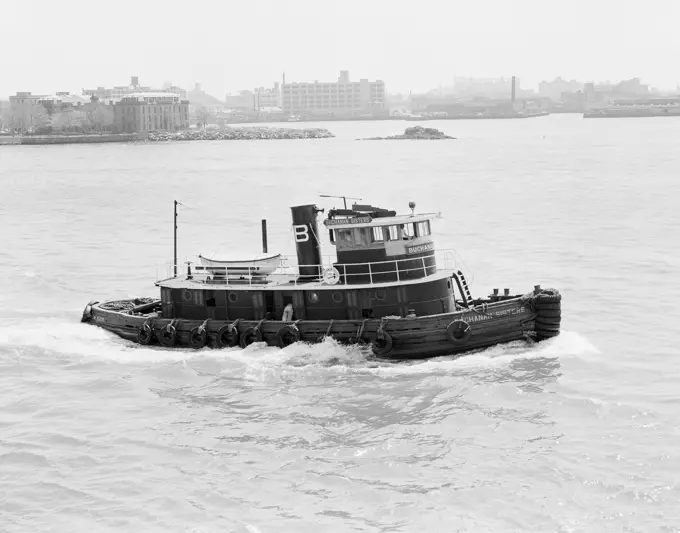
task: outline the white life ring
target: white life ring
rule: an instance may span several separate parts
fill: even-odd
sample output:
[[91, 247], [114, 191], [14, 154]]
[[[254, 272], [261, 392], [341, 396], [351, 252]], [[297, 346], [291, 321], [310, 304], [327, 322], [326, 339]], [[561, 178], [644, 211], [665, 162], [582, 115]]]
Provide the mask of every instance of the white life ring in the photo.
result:
[[335, 267], [331, 267], [324, 270], [323, 276], [323, 280], [325, 284], [333, 285], [337, 284], [340, 280], [340, 273]]

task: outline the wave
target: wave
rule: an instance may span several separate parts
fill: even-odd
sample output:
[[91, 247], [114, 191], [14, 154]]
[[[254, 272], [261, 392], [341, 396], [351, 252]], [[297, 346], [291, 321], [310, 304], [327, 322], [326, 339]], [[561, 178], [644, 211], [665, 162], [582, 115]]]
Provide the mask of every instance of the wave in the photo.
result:
[[244, 378], [256, 380], [271, 379], [292, 379], [297, 375], [318, 371], [328, 374], [359, 372], [390, 375], [399, 374], [424, 374], [454, 371], [458, 372], [505, 366], [522, 359], [556, 359], [574, 357], [586, 359], [601, 352], [587, 339], [577, 332], [564, 331], [557, 337], [533, 344], [518, 341], [464, 354], [409, 361], [381, 359], [373, 356], [369, 347], [360, 345], [342, 345], [330, 337], [318, 344], [297, 343], [282, 349], [255, 343], [245, 349], [235, 348], [217, 350], [209, 348], [197, 350], [186, 348], [168, 349], [156, 346], [142, 346], [123, 339], [100, 328], [59, 317], [35, 317], [31, 319], [6, 319], [0, 327], [0, 345], [17, 349], [21, 352], [24, 348], [62, 355], [107, 360], [125, 364], [148, 364], [186, 362], [192, 360], [209, 358], [225, 361], [224, 372], [242, 372]]

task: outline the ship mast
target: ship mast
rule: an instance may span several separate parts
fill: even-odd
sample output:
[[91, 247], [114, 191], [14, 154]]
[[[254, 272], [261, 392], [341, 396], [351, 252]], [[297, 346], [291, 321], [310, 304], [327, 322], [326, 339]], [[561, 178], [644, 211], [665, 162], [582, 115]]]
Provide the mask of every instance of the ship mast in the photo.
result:
[[177, 207], [178, 203], [175, 199], [174, 204], [174, 259], [173, 263], [174, 275], [175, 279], [177, 276]]
[[177, 227], [178, 211], [178, 205], [184, 207], [188, 207], [174, 199], [174, 215], [173, 220], [174, 234], [173, 238], [174, 244], [174, 254], [173, 267], [174, 277], [177, 278], [177, 267], [178, 263], [177, 258], [177, 233], [178, 225]]

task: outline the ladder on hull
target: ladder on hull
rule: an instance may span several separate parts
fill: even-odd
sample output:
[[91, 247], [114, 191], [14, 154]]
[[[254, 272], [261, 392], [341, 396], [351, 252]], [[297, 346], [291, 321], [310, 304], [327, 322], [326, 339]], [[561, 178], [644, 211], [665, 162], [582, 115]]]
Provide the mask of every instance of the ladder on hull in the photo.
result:
[[470, 291], [469, 286], [463, 273], [460, 269], [459, 271], [454, 272], [451, 277], [453, 278], [457, 285], [463, 301], [465, 307], [469, 308], [473, 299]]

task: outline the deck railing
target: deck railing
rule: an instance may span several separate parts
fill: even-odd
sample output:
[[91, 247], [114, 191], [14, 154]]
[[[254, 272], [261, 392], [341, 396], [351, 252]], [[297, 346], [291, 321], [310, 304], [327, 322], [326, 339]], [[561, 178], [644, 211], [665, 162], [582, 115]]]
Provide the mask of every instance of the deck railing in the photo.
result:
[[[333, 256], [323, 256], [321, 265], [299, 265], [296, 256], [281, 255], [277, 262], [263, 271], [262, 267], [246, 266], [233, 267], [217, 266], [204, 266], [198, 257], [187, 258], [183, 265], [178, 265], [178, 278], [208, 285], [235, 286], [245, 285], [263, 287], [275, 284], [289, 284], [293, 286], [316, 281], [338, 286], [371, 285], [421, 279], [441, 271], [450, 272], [457, 271], [464, 264], [454, 249], [434, 251], [420, 257], [374, 262], [338, 264]], [[173, 279], [173, 266], [171, 262], [158, 267], [157, 274], [157, 281]]]

